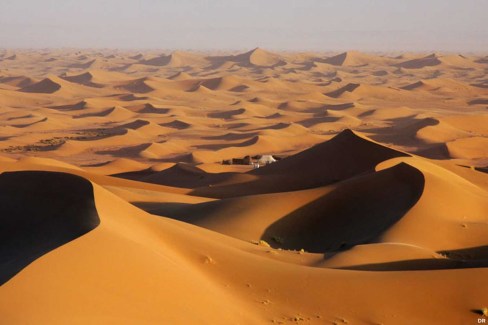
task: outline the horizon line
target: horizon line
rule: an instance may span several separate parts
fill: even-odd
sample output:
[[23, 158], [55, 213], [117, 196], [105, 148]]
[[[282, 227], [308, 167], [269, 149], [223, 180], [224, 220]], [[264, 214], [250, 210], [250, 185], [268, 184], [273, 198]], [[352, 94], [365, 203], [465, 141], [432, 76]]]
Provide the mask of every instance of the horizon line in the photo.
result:
[[386, 53], [417, 53], [422, 54], [426, 53], [451, 54], [474, 54], [479, 55], [488, 54], [488, 50], [463, 50], [427, 49], [401, 49], [381, 50], [359, 49], [358, 48], [318, 49], [307, 48], [301, 49], [271, 48], [258, 46], [250, 48], [201, 48], [163, 47], [100, 47], [96, 46], [92, 47], [65, 46], [53, 47], [25, 47], [21, 46], [15, 47], [8, 47], [0, 46], [0, 50], [5, 51], [30, 51], [53, 50], [79, 50], [116, 51], [157, 51], [170, 52], [170, 54], [177, 51], [186, 52], [204, 53], [220, 51], [221, 52], [241, 52], [246, 53], [259, 49], [270, 52], [285, 53], [345, 53], [352, 52], [373, 53], [377, 54]]

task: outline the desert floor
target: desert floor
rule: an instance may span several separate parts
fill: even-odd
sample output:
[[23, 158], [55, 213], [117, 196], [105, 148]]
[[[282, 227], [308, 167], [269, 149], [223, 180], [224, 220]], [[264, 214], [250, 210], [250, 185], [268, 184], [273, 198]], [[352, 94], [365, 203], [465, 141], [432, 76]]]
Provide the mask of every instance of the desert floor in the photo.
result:
[[[433, 53], [273, 53], [259, 48], [245, 53], [219, 53], [94, 50], [0, 50], [0, 324], [13, 324], [476, 324], [488, 302], [488, 56]], [[279, 161], [260, 167], [225, 162], [260, 155], [274, 155]]]

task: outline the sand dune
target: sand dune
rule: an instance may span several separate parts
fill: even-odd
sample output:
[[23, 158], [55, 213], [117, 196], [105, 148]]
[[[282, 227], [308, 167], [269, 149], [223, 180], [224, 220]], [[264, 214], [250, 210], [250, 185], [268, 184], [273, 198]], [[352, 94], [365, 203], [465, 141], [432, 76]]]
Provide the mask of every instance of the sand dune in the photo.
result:
[[245, 66], [268, 67], [274, 67], [285, 64], [285, 63], [279, 55], [267, 51], [259, 48], [257, 48], [247, 52], [233, 56], [213, 57], [207, 58], [216, 66], [221, 66], [228, 62], [234, 62], [240, 65]]
[[71, 111], [75, 110], [80, 110], [84, 109], [87, 105], [87, 102], [83, 100], [73, 104], [61, 105], [52, 106], [49, 108], [54, 108], [52, 109]]
[[[269, 240], [274, 236], [286, 238], [282, 247], [289, 249], [304, 249], [310, 252], [320, 252], [340, 250], [348, 247], [371, 242], [393, 224], [397, 222], [418, 200], [423, 190], [423, 176], [419, 171], [406, 164], [401, 164], [387, 170], [370, 175], [366, 175], [337, 186], [331, 193], [297, 210], [272, 224], [265, 230], [263, 237]], [[326, 218], [323, 214], [332, 214], [333, 218]], [[347, 201], [352, 198], [354, 203]], [[306, 220], [303, 215], [307, 216]]]
[[64, 76], [60, 77], [71, 82], [73, 82], [92, 87], [98, 88], [103, 87], [103, 85], [99, 83], [94, 82], [94, 76], [91, 72], [86, 72], [78, 75], [68, 76]]
[[240, 80], [236, 78], [231, 76], [226, 76], [228, 77], [222, 77], [205, 80], [203, 80], [200, 84], [207, 88], [213, 90], [220, 90], [224, 89], [227, 90], [238, 91], [236, 90], [243, 87], [246, 85], [241, 84]]
[[161, 56], [155, 57], [154, 58], [141, 60], [139, 63], [141, 64], [155, 66], [164, 66], [168, 64], [170, 62], [171, 58], [170, 56], [162, 55]]
[[139, 63], [141, 64], [155, 66], [163, 66], [178, 67], [193, 66], [199, 64], [205, 64], [206, 60], [200, 56], [191, 53], [179, 51], [176, 51], [168, 55], [164, 55], [148, 59], [141, 60]]
[[409, 60], [396, 64], [396, 66], [407, 69], [420, 69], [426, 67], [434, 66], [438, 65], [442, 63], [436, 54], [432, 54], [421, 58], [418, 58]]
[[269, 67], [278, 65], [283, 63], [279, 55], [257, 48], [249, 52], [237, 56], [237, 60], [241, 60], [252, 65], [264, 67]]
[[[487, 154], [488, 150], [488, 140], [484, 137], [470, 137], [468, 138], [458, 139], [448, 143], [447, 144], [448, 149], [452, 157], [459, 158], [475, 159], [483, 157]], [[485, 149], [479, 149], [483, 147]]]
[[342, 53], [275, 53], [258, 48], [249, 51], [196, 53], [180, 51], [62, 50], [1, 50], [0, 97], [0, 297], [1, 322], [8, 324], [98, 323], [137, 324], [253, 324], [282, 323], [341, 324], [476, 324], [488, 295], [482, 288], [488, 285], [487, 219], [488, 213], [488, 93], [485, 55], [397, 53], [373, 54], [350, 51]]
[[[396, 166], [389, 170], [357, 177], [324, 190], [316, 199], [309, 199], [305, 202], [293, 200], [284, 205], [282, 199], [286, 202], [296, 195], [310, 198], [311, 190], [304, 192], [295, 192], [288, 195], [269, 194], [235, 198], [203, 203], [197, 206], [188, 206], [170, 207], [153, 205], [146, 207], [153, 213], [173, 216], [178, 219], [247, 240], [253, 240], [252, 234], [262, 234], [262, 238], [273, 246], [297, 250], [304, 249], [309, 252], [331, 252], [370, 241], [398, 220], [419, 198], [423, 189], [423, 175], [417, 170], [405, 164]], [[259, 211], [270, 205], [274, 200], [280, 206], [264, 219], [259, 216]], [[357, 218], [366, 218], [362, 212], [368, 209], [368, 219]], [[378, 206], [371, 206], [372, 201], [377, 202]], [[326, 214], [332, 214], [333, 218], [327, 218]], [[352, 225], [358, 225], [357, 229], [352, 228]], [[258, 228], [249, 226], [259, 224]], [[351, 223], [351, 218], [358, 219]]]
[[187, 73], [183, 72], [179, 71], [181, 72], [174, 73], [176, 74], [170, 76], [168, 79], [173, 80], [184, 80], [193, 79], [193, 77]]
[[434, 93], [446, 93], [444, 94], [454, 93], [458, 94], [462, 92], [467, 96], [471, 94], [476, 94], [477, 90], [474, 87], [452, 79], [442, 78], [438, 78], [431, 80], [421, 80], [403, 87], [401, 89], [410, 90], [421, 90], [428, 91]]
[[175, 51], [171, 53], [170, 58], [169, 65], [173, 67], [185, 67], [204, 66], [208, 65], [208, 61], [206, 59], [199, 55], [188, 52], [180, 51]]
[[[238, 184], [234, 185], [222, 184], [215, 184], [210, 188], [200, 188], [195, 190], [195, 195], [211, 197], [223, 197], [264, 193], [289, 191], [327, 185], [338, 182], [371, 170], [380, 162], [394, 157], [405, 156], [406, 154], [381, 146], [358, 136], [350, 130], [346, 130], [331, 140], [315, 146], [292, 157], [286, 158], [281, 161], [250, 172], [250, 174], [258, 176], [256, 180], [252, 181], [244, 188]], [[293, 170], [294, 174], [289, 174], [288, 170]], [[344, 147], [349, 150], [338, 150]], [[361, 164], [356, 163], [361, 160]]]
[[182, 129], [186, 129], [192, 126], [188, 123], [180, 120], [175, 120], [167, 123], [160, 124], [161, 126], [168, 127], [181, 130]]
[[87, 69], [96, 65], [97, 61], [98, 63], [97, 59], [93, 59], [88, 61], [80, 63], [75, 63], [70, 66], [72, 68]]
[[57, 91], [61, 88], [61, 87], [62, 86], [51, 79], [47, 78], [45, 79], [44, 79], [39, 82], [32, 84], [21, 89], [22, 92], [43, 93], [53, 93]]
[[28, 77], [20, 76], [13, 76], [9, 77], [3, 77], [0, 79], [0, 83], [22, 88], [30, 86], [37, 82], [33, 79]]
[[133, 111], [144, 114], [166, 114], [171, 110], [167, 108], [160, 108], [155, 106], [150, 103], [146, 103], [144, 104], [137, 105], [131, 106], [127, 106], [127, 108]]
[[149, 165], [125, 158], [118, 158], [111, 161], [106, 162], [89, 166], [83, 166], [83, 169], [95, 173], [99, 173], [103, 175], [117, 174], [142, 170], [147, 169]]
[[119, 86], [119, 88], [134, 93], [147, 93], [155, 90], [155, 89], [149, 86], [146, 82], [146, 78], [141, 78], [143, 79], [139, 79], [131, 81], [121, 86]]
[[380, 57], [374, 56], [359, 52], [355, 51], [348, 51], [350, 52], [345, 52], [325, 59], [319, 62], [321, 62], [337, 66], [344, 66], [359, 67], [364, 66], [370, 64], [376, 64], [380, 62], [385, 63], [386, 60]]
[[326, 93], [327, 96], [336, 98], [339, 97], [346, 92], [352, 92], [361, 85], [359, 84], [354, 83], [350, 83], [338, 89], [328, 93]]

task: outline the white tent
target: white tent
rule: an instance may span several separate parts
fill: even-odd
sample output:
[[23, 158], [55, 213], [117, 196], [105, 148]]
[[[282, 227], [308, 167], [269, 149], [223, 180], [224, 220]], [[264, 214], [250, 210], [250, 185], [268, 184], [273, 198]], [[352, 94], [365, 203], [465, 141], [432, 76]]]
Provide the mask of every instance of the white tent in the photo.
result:
[[262, 155], [258, 160], [259, 165], [261, 165], [261, 166], [276, 162], [276, 161], [272, 155]]

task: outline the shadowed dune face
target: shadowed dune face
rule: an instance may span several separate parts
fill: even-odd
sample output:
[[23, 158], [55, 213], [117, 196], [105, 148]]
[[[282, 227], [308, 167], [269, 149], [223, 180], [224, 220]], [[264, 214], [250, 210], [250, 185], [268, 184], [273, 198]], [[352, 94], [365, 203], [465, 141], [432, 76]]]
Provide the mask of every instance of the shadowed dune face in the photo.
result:
[[68, 111], [72, 111], [81, 110], [85, 108], [87, 103], [85, 101], [81, 101], [74, 104], [62, 105], [49, 107], [58, 110], [64, 111], [64, 110]]
[[92, 186], [90, 182], [78, 176], [55, 172], [33, 171], [7, 172], [0, 174], [0, 217], [1, 221], [0, 234], [0, 284], [4, 283], [33, 261], [52, 250], [87, 233], [97, 227], [100, 222], [95, 206]]
[[335, 98], [339, 97], [343, 94], [347, 92], [352, 92], [361, 85], [359, 84], [350, 83], [345, 86], [338, 89], [334, 91], [330, 92], [326, 94], [327, 96]]
[[357, 245], [371, 242], [397, 221], [415, 204], [422, 194], [424, 185], [424, 178], [421, 172], [413, 167], [402, 163], [389, 169], [355, 178], [338, 185], [337, 189], [285, 216], [268, 227], [261, 238], [273, 244], [273, 238], [281, 238], [282, 244], [277, 245], [287, 249], [304, 249], [310, 252], [328, 252], [342, 250]]
[[441, 62], [435, 54], [432, 54], [425, 57], [416, 59], [409, 60], [401, 63], [397, 64], [397, 66], [408, 69], [420, 69], [425, 67], [434, 66], [441, 64]]
[[33, 93], [43, 93], [50, 94], [55, 92], [61, 89], [61, 85], [48, 78], [46, 78], [39, 82], [34, 84], [29, 85], [21, 89], [22, 92]]
[[432, 270], [453, 269], [476, 268], [484, 268], [488, 267], [488, 246], [480, 246], [478, 247], [471, 247], [462, 249], [438, 251], [437, 253], [445, 257], [441, 259], [437, 258], [407, 259], [401, 261], [378, 263], [362, 264], [351, 266], [339, 267], [342, 269], [368, 271], [395, 271]]
[[351, 266], [341, 267], [341, 269], [367, 271], [393, 271], [436, 270], [474, 268], [484, 268], [488, 267], [488, 246], [481, 246], [455, 250], [448, 250], [436, 252], [442, 256], [448, 257], [443, 259], [435, 258], [413, 259], [408, 259], [400, 261], [380, 263], [363, 264]]
[[157, 173], [154, 173], [145, 177], [139, 178], [139, 180], [156, 184], [164, 182], [164, 185], [186, 187], [191, 188], [225, 180], [233, 176], [233, 173], [226, 173], [210, 174], [191, 166], [187, 166], [184, 164], [177, 164], [172, 167]]

